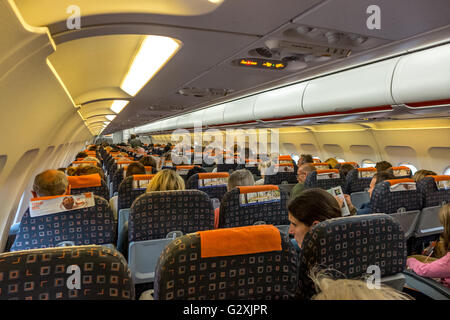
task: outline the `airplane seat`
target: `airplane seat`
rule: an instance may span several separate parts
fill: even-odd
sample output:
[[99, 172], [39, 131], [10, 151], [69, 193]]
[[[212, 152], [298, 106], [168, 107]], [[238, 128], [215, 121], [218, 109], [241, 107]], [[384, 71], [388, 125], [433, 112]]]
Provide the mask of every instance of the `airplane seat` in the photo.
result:
[[439, 206], [445, 203], [450, 203], [450, 175], [437, 175], [435, 176], [428, 176], [424, 178], [417, 183], [417, 188], [421, 193], [423, 197], [423, 208], [430, 207]]
[[400, 166], [396, 167], [393, 167], [391, 168], [396, 179], [412, 178], [412, 174], [411, 169], [405, 166]]
[[66, 247], [43, 249], [37, 249], [0, 254], [0, 276], [0, 296], [0, 300], [134, 300], [135, 290], [125, 259], [118, 251], [101, 246], [75, 246], [73, 247]]
[[103, 198], [106, 200], [110, 200], [110, 192], [108, 187], [105, 181], [101, 178], [100, 174], [97, 173], [95, 174], [79, 176], [67, 176], [71, 192], [72, 195], [91, 192], [98, 196]]
[[278, 169], [275, 174], [269, 175], [268, 174], [264, 176], [264, 184], [267, 185], [271, 185], [292, 184], [296, 184], [297, 182], [297, 177], [294, 165], [291, 163], [284, 163], [282, 164], [276, 165]]
[[243, 299], [248, 300], [293, 299], [295, 295], [296, 285], [298, 277], [298, 263], [299, 257], [289, 240], [276, 227], [269, 225], [260, 225], [198, 232], [182, 236], [170, 242], [159, 258], [155, 271], [154, 300], [234, 300]]
[[[71, 241], [76, 245], [89, 245], [93, 244], [100, 245], [114, 244], [116, 233], [116, 224], [113, 213], [108, 202], [104, 198], [94, 195], [95, 204], [94, 206], [31, 217], [29, 208], [23, 215], [15, 241], [11, 248], [11, 251], [29, 250], [31, 249], [55, 247], [60, 243], [66, 241]], [[93, 193], [87, 193], [86, 198]], [[42, 198], [43, 202], [47, 198]], [[66, 196], [56, 196], [59, 197], [68, 197]]]
[[245, 164], [238, 164], [236, 168], [236, 170], [240, 170], [245, 169], [251, 172], [253, 174], [251, 175], [261, 176], [261, 173], [259, 169], [258, 170], [258, 165], [257, 163], [251, 164], [253, 163], [247, 163]]
[[235, 170], [236, 170], [237, 164], [235, 163], [230, 163], [232, 164], [226, 163], [222, 163], [224, 164], [217, 164], [217, 172], [225, 172], [229, 173]]
[[347, 174], [346, 181], [346, 193], [350, 195], [357, 192], [363, 192], [369, 189], [371, 180], [376, 173], [376, 168], [356, 168], [352, 170]]
[[318, 188], [326, 190], [339, 186], [341, 186], [345, 193], [345, 181], [343, 175], [336, 169], [328, 169], [326, 170], [317, 170], [310, 173], [307, 177], [304, 185], [305, 189], [314, 188]]
[[223, 228], [238, 227], [252, 225], [258, 221], [263, 221], [268, 224], [277, 225], [285, 225], [289, 224], [287, 206], [288, 197], [286, 193], [280, 190], [279, 186], [273, 185], [263, 185], [257, 186], [237, 187], [226, 193], [222, 200], [220, 207], [219, 222], [219, 228]]
[[178, 165], [180, 166], [175, 166], [175, 169], [178, 174], [182, 177], [186, 185], [187, 181], [187, 175], [189, 171], [195, 167], [200, 167], [197, 165]]
[[145, 192], [148, 185], [151, 180], [155, 175], [153, 174], [147, 174], [143, 175], [135, 175], [124, 178], [120, 184], [118, 190], [118, 211], [125, 209], [130, 208], [134, 200]]
[[407, 251], [404, 233], [399, 223], [389, 215], [383, 214], [371, 214], [369, 215], [343, 217], [326, 220], [317, 224], [305, 235], [302, 246], [302, 252], [300, 256], [298, 297], [302, 299], [310, 299], [316, 293], [314, 284], [309, 275], [311, 270], [318, 267], [322, 270], [328, 270], [335, 278], [360, 279], [365, 276], [374, 275], [374, 270], [379, 269], [380, 282], [391, 286], [397, 290], [401, 291], [405, 282], [405, 278], [402, 274], [406, 267]]
[[403, 179], [387, 180], [376, 185], [372, 193], [370, 201], [370, 205], [372, 213], [384, 213], [393, 215], [393, 217], [399, 221], [403, 228], [407, 238], [409, 238], [413, 234], [420, 216], [420, 211], [422, 207], [422, 196], [415, 183], [412, 179], [405, 178]]
[[191, 176], [187, 181], [186, 185], [186, 189], [196, 189], [204, 192], [208, 195], [211, 200], [216, 198], [220, 202], [227, 191], [227, 186], [229, 174], [225, 172], [219, 172], [215, 173], [197, 173]]
[[134, 201], [130, 209], [128, 227], [128, 258], [130, 269], [132, 273], [133, 281], [138, 284], [152, 282], [154, 277], [154, 271], [158, 257], [167, 244], [172, 238], [180, 235], [198, 231], [214, 229], [214, 213], [212, 204], [207, 194], [199, 190], [184, 190], [180, 191], [157, 191], [143, 194]]

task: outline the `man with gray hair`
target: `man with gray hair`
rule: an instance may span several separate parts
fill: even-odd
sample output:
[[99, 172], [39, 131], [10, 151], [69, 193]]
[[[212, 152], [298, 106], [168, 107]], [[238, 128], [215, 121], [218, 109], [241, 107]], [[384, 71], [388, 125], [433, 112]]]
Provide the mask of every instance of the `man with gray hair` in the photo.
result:
[[55, 196], [67, 194], [69, 182], [67, 176], [63, 172], [56, 170], [46, 170], [36, 176], [34, 181], [32, 193], [34, 197], [40, 197]]
[[295, 185], [291, 191], [291, 194], [290, 199], [292, 200], [294, 199], [303, 192], [305, 188], [304, 184], [308, 175], [315, 170], [315, 168], [312, 164], [308, 163], [299, 166], [297, 172], [297, 179], [298, 183]]

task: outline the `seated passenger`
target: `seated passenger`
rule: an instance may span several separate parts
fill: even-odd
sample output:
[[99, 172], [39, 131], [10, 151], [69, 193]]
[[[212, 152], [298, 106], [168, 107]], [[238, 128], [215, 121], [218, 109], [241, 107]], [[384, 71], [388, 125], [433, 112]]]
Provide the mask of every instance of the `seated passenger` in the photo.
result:
[[157, 162], [154, 157], [150, 156], [144, 156], [139, 160], [139, 164], [140, 163], [145, 166], [151, 166], [153, 170], [154, 168], [156, 171], [157, 167]]
[[[417, 256], [413, 256], [407, 259], [407, 267], [413, 270], [417, 275], [432, 278], [440, 278], [442, 283], [447, 287], [450, 288], [450, 204], [446, 204], [439, 212], [439, 220], [444, 227], [444, 231], [442, 235], [442, 245], [444, 254], [440, 259], [427, 257], [424, 260]], [[419, 261], [418, 259], [425, 261], [423, 262]]]
[[354, 166], [350, 164], [346, 163], [348, 164], [344, 164], [339, 167], [340, 171], [343, 173], [344, 177], [346, 177], [348, 173], [349, 172], [354, 169]]
[[89, 147], [88, 150], [89, 151], [96, 151], [97, 150], [97, 146], [93, 145]]
[[289, 234], [293, 235], [295, 240], [293, 243], [298, 251], [300, 251], [304, 237], [309, 230], [316, 224], [325, 220], [334, 218], [341, 217], [341, 209], [339, 203], [331, 194], [324, 190], [316, 188], [306, 190], [289, 202], [288, 206], [290, 226], [289, 229]]
[[314, 283], [318, 293], [312, 297], [312, 300], [413, 300], [413, 298], [406, 294], [383, 284], [378, 288], [368, 288], [367, 281], [354, 279], [334, 279], [328, 276], [323, 272], [313, 272], [310, 276]]
[[160, 191], [183, 190], [185, 189], [185, 184], [183, 179], [176, 171], [169, 169], [164, 169], [154, 176], [147, 188], [145, 192]]
[[308, 154], [302, 154], [299, 159], [298, 162], [298, 166], [300, 166], [307, 163], [314, 163], [314, 161], [312, 155]]
[[200, 173], [206, 173], [206, 170], [204, 168], [196, 166], [195, 166], [191, 169], [190, 169], [186, 175], [186, 181], [192, 176], [195, 174]]
[[100, 167], [92, 165], [84, 165], [82, 166], [76, 167], [74, 172], [73, 172], [72, 176], [80, 176], [94, 174], [98, 173], [104, 181], [105, 177], [103, 170]]
[[68, 179], [66, 175], [60, 171], [56, 170], [46, 170], [36, 176], [33, 184], [33, 188], [32, 193], [35, 198], [39, 197], [43, 197], [63, 195], [68, 194], [68, 189], [69, 183]]
[[142, 163], [138, 162], [134, 163], [130, 163], [127, 168], [125, 177], [134, 176], [132, 175], [146, 174], [145, 167]]
[[429, 175], [438, 175], [434, 172], [429, 170], [419, 170], [415, 172], [412, 178], [416, 183], [423, 179], [424, 178]]
[[85, 158], [84, 157], [83, 161], [95, 161], [97, 164], [97, 166], [101, 166], [101, 164], [99, 160], [100, 159], [95, 158], [97, 157], [90, 156]]
[[339, 163], [335, 158], [330, 158], [326, 160], [325, 163], [328, 163], [330, 167], [330, 169], [334, 169]]
[[243, 169], [234, 171], [229, 177], [228, 180], [227, 190], [230, 191], [234, 188], [240, 186], [251, 186], [255, 185], [255, 182], [252, 174], [249, 170]]
[[83, 151], [84, 152], [79, 152], [76, 156], [75, 158], [78, 159], [83, 159], [87, 157], [88, 157], [87, 153]]
[[274, 174], [275, 170], [275, 163], [270, 160], [265, 160], [267, 161], [263, 161], [258, 164], [258, 168], [260, 172], [261, 176], [261, 179], [257, 180], [255, 183], [255, 185], [264, 185], [265, 176]]
[[376, 163], [375, 167], [377, 171], [378, 172], [385, 171], [391, 168], [392, 168], [392, 166], [389, 162], [385, 161], [381, 161], [377, 163]]
[[[368, 193], [369, 191], [369, 197], [371, 197], [374, 189], [376, 185], [384, 181], [389, 180], [395, 179], [395, 177], [391, 170], [386, 170], [388, 171], [382, 171], [378, 172], [372, 177], [369, 188]], [[369, 214], [371, 213], [370, 202], [370, 201], [361, 205], [361, 207], [356, 209], [357, 213], [357, 215]], [[347, 199], [348, 206], [350, 211], [354, 211], [354, 207], [349, 199]]]
[[294, 186], [291, 192], [290, 198], [291, 200], [298, 196], [300, 193], [304, 191], [304, 184], [308, 175], [315, 170], [315, 166], [314, 166], [310, 163], [303, 163], [305, 164], [299, 166], [297, 172], [297, 179], [298, 183]]

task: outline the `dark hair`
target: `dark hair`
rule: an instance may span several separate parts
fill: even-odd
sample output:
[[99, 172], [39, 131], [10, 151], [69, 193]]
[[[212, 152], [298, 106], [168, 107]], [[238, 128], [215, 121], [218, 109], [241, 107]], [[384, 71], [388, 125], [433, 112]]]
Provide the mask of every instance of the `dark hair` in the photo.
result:
[[146, 174], [145, 168], [143, 164], [139, 162], [136, 162], [129, 164], [126, 171], [126, 177], [127, 177], [138, 174]]
[[295, 218], [309, 227], [313, 225], [314, 221], [318, 221], [321, 222], [333, 218], [341, 217], [341, 210], [337, 201], [331, 194], [324, 190], [315, 188], [305, 190], [301, 193], [288, 204], [289, 213]]
[[376, 184], [380, 183], [387, 180], [397, 179], [391, 170], [384, 170], [386, 171], [381, 171], [376, 173], [374, 176], [376, 179]]
[[376, 167], [377, 172], [384, 171], [392, 167], [392, 166], [389, 162], [385, 161], [381, 161], [377, 163], [376, 164], [375, 169]]
[[145, 166], [151, 166], [151, 167], [156, 169], [157, 165], [156, 160], [151, 156], [143, 156], [139, 161], [139, 163], [143, 164]]
[[81, 158], [85, 158], [89, 155], [85, 152], [80, 152], [76, 155], [76, 159]]
[[92, 146], [90, 147], [89, 147], [88, 151], [96, 151], [97, 149], [97, 147], [96, 146]]
[[197, 173], [206, 173], [206, 170], [205, 169], [201, 167], [196, 166], [194, 167], [188, 171], [187, 175], [186, 176], [186, 181], [192, 176]]
[[350, 164], [344, 164], [340, 166], [340, 170], [343, 174], [346, 177], [348, 173], [349, 172], [354, 169], [354, 166]]
[[300, 156], [301, 162], [299, 164], [301, 165], [307, 163], [314, 163], [312, 155], [308, 154], [303, 154]]

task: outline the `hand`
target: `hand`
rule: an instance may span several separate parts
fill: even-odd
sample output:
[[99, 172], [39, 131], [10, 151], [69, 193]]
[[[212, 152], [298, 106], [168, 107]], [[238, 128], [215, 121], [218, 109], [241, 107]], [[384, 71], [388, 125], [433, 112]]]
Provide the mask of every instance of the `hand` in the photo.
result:
[[347, 203], [347, 205], [349, 209], [349, 211], [352, 211], [354, 208], [353, 204], [352, 204], [350, 195], [344, 194], [344, 197]]

